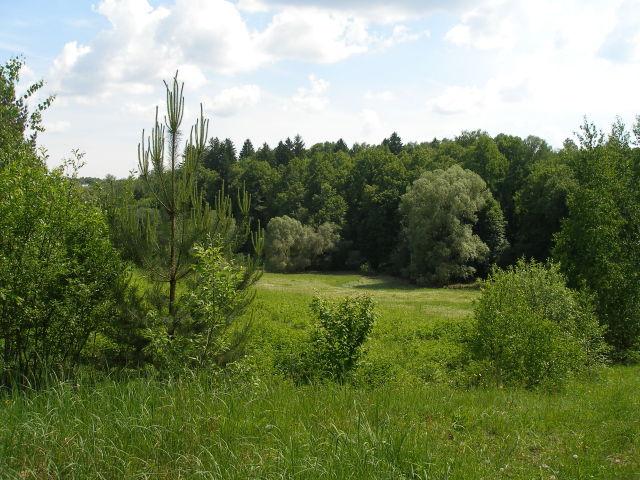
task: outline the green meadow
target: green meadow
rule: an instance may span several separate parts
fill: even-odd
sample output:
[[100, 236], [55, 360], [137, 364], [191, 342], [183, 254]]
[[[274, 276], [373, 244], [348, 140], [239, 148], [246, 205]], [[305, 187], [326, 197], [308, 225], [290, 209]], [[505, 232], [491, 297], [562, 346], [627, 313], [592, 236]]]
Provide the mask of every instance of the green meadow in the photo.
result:
[[[562, 392], [511, 390], [470, 384], [455, 367], [466, 359], [462, 340], [465, 323], [470, 321], [478, 289], [422, 289], [390, 277], [349, 274], [264, 275], [258, 285], [256, 298], [246, 318], [253, 326], [245, 357], [220, 373], [201, 372], [177, 379], [163, 379], [150, 375], [96, 377], [58, 383], [39, 391], [18, 390], [0, 394], [0, 479], [276, 479], [285, 478], [316, 479], [640, 479], [640, 367], [614, 366], [588, 378], [574, 378]], [[305, 336], [313, 319], [308, 304], [314, 295], [337, 297], [367, 293], [374, 298], [379, 315], [366, 346], [365, 356], [350, 382], [298, 385], [277, 373], [277, 356]]]

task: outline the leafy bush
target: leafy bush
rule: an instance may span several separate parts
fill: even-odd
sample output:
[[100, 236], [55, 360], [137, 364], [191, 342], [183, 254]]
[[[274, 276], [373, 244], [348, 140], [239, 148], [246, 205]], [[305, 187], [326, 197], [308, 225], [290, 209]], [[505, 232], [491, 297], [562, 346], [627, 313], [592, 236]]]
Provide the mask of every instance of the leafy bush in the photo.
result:
[[599, 326], [588, 297], [566, 287], [565, 279], [555, 264], [527, 263], [521, 260], [514, 266], [504, 270], [497, 269], [490, 276], [482, 290], [481, 297], [475, 308], [475, 324], [471, 340], [476, 367], [481, 366], [477, 373], [489, 377], [489, 382], [510, 385], [519, 385], [530, 388], [542, 385], [553, 387], [563, 384], [569, 375], [604, 363], [606, 348], [603, 338], [603, 329]]
[[271, 218], [266, 230], [265, 247], [266, 266], [268, 270], [276, 272], [290, 272], [301, 271], [313, 264], [322, 255], [336, 248], [339, 237], [337, 226], [331, 223], [324, 223], [315, 230], [310, 226], [304, 226], [297, 220], [287, 216]]
[[281, 351], [276, 360], [276, 367], [298, 381], [307, 381], [319, 378], [328, 378], [342, 382], [355, 367], [362, 354], [362, 346], [367, 339], [376, 317], [373, 300], [368, 296], [359, 296], [355, 297], [346, 297], [335, 302], [315, 296], [310, 306], [317, 319], [311, 330], [309, 337], [303, 341], [291, 343]]
[[0, 349], [0, 371], [5, 383], [15, 380], [37, 381], [47, 372], [67, 372], [77, 364], [90, 335], [104, 329], [116, 312], [116, 289], [123, 284], [126, 271], [109, 240], [109, 232], [104, 217], [97, 208], [87, 204], [77, 182], [64, 176], [61, 168], [50, 172], [29, 148], [17, 151], [0, 167]]

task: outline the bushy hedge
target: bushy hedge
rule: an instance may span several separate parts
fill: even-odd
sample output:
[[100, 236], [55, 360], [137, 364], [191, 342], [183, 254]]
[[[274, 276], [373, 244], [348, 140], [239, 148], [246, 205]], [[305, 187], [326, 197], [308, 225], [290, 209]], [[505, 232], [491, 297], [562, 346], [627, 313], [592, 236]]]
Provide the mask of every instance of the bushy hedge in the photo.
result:
[[523, 386], [529, 388], [540, 386], [556, 387], [562, 385], [570, 375], [604, 363], [607, 348], [603, 339], [604, 329], [599, 325], [590, 300], [586, 295], [570, 289], [566, 286], [565, 279], [555, 264], [527, 263], [521, 260], [516, 265], [504, 270], [496, 269], [485, 283], [481, 296], [475, 308], [475, 321], [471, 341], [478, 374], [492, 383]]

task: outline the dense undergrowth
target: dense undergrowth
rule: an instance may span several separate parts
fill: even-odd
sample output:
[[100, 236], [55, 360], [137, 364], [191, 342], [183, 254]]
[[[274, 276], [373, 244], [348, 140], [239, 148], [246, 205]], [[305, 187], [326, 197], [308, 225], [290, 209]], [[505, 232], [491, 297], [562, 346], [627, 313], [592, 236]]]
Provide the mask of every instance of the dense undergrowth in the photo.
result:
[[208, 478], [231, 479], [266, 478], [434, 478], [538, 478], [543, 479], [636, 478], [640, 470], [640, 430], [639, 371], [637, 367], [615, 367], [596, 382], [575, 382], [562, 394], [488, 388], [454, 389], [444, 384], [390, 385], [368, 389], [332, 383], [299, 387], [279, 378], [260, 379], [236, 371], [230, 379], [204, 375], [178, 381], [160, 381], [140, 378], [127, 381], [109, 379], [95, 383], [62, 383], [38, 393], [23, 392], [4, 396], [0, 417], [0, 471], [3, 478]]

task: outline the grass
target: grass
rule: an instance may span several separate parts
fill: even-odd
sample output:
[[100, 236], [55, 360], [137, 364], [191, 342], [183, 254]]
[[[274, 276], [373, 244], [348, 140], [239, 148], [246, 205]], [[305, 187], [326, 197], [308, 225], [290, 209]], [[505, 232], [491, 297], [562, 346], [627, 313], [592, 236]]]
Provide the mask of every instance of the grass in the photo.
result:
[[370, 276], [331, 273], [327, 274], [267, 274], [261, 279], [256, 300], [251, 313], [260, 331], [259, 335], [264, 341], [255, 356], [269, 360], [269, 350], [275, 344], [284, 343], [303, 335], [312, 320], [309, 303], [314, 295], [337, 297], [348, 295], [369, 294], [375, 299], [379, 316], [366, 347], [365, 363], [367, 367], [362, 371], [386, 379], [395, 378], [402, 383], [420, 383], [425, 380], [442, 379], [449, 374], [447, 367], [461, 354], [456, 327], [470, 318], [474, 301], [479, 295], [478, 290], [462, 289], [436, 289], [418, 288], [402, 280], [386, 276]]
[[118, 379], [112, 378], [60, 383], [38, 392], [9, 392], [0, 397], [0, 479], [280, 479], [284, 478], [317, 479], [640, 479], [640, 367], [615, 367], [593, 380], [574, 380], [564, 392], [556, 394], [492, 388], [457, 389], [445, 381], [430, 381], [421, 365], [437, 364], [450, 354], [445, 326], [468, 320], [477, 290], [420, 290], [390, 277], [319, 275], [264, 275], [252, 313], [257, 324], [256, 355], [280, 336], [302, 335], [309, 322], [308, 302], [315, 292], [330, 296], [369, 292], [376, 300], [381, 314], [368, 347], [367, 361], [395, 367], [394, 380], [368, 386], [325, 384], [298, 386], [276, 376], [258, 375], [248, 362], [222, 374], [204, 373], [178, 380], [143, 378]]

